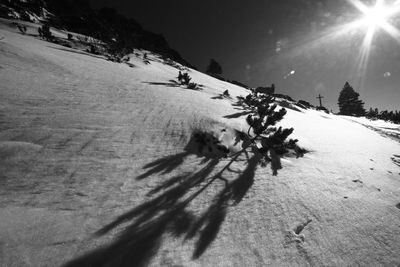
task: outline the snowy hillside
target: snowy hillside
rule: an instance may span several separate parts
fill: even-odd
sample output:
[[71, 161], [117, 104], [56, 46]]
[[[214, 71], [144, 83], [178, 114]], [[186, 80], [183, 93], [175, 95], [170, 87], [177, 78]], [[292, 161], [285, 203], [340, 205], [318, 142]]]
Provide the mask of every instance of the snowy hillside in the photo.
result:
[[[242, 160], [233, 161], [224, 179], [241, 183], [236, 201], [225, 202], [224, 180], [207, 180], [230, 162], [231, 158], [215, 158], [213, 154], [195, 153], [190, 149], [192, 133], [198, 131], [213, 134], [232, 150], [236, 131], [248, 131], [244, 116], [234, 116], [242, 111], [235, 105], [237, 96], [249, 94], [245, 89], [210, 77], [194, 70], [187, 70], [193, 81], [199, 85], [198, 90], [191, 90], [175, 83], [179, 68], [166, 64], [156, 55], [143, 51], [135, 51], [128, 64], [111, 62], [100, 56], [46, 42], [35, 37], [37, 30], [31, 23], [25, 36], [2, 21], [0, 31], [0, 266], [76, 266], [136, 266], [140, 263], [156, 266], [394, 266], [400, 265], [400, 126], [383, 122], [335, 115], [299, 108], [290, 108], [280, 125], [295, 128], [291, 138], [299, 138], [299, 145], [309, 151], [302, 158], [288, 157], [282, 159], [282, 168], [275, 177], [270, 167], [256, 167]], [[178, 204], [184, 199], [190, 200], [183, 210]], [[232, 98], [221, 95], [227, 89]], [[146, 52], [149, 65], [143, 58]]]

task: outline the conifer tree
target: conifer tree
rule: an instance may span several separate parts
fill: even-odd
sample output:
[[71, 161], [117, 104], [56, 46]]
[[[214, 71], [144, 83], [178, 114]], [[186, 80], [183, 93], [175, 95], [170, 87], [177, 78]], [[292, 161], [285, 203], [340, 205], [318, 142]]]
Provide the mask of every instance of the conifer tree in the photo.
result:
[[354, 90], [348, 82], [346, 82], [339, 96], [338, 103], [340, 111], [339, 114], [344, 115], [357, 116], [361, 116], [365, 114], [365, 111], [363, 106], [364, 104], [365, 103], [360, 100], [359, 99], [359, 94], [356, 92]]
[[217, 62], [213, 59], [211, 59], [208, 67], [207, 68], [206, 73], [213, 75], [221, 75], [222, 73], [222, 68], [218, 62]]
[[250, 115], [247, 116], [246, 120], [249, 126], [247, 133], [242, 133], [243, 144], [244, 148], [251, 148], [251, 150], [259, 159], [260, 166], [266, 166], [270, 161], [274, 170], [274, 175], [276, 175], [277, 171], [280, 167], [280, 162], [279, 157], [287, 153], [291, 150], [294, 151], [297, 156], [301, 156], [307, 151], [297, 146], [298, 139], [287, 139], [292, 133], [294, 129], [290, 128], [275, 127], [276, 124], [283, 119], [287, 111], [284, 107], [276, 111], [277, 105], [275, 102], [275, 98], [269, 95], [261, 94], [254, 92], [244, 97], [238, 97], [239, 101], [250, 110]]

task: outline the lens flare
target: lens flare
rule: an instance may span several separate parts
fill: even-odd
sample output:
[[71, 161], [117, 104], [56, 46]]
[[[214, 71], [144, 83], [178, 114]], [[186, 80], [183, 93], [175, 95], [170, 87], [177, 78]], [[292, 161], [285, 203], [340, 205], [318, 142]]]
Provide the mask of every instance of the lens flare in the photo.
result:
[[389, 22], [390, 19], [400, 11], [400, 1], [397, 1], [390, 5], [386, 4], [384, 0], [376, 0], [375, 5], [371, 6], [367, 6], [359, 0], [348, 0], [353, 6], [361, 12], [362, 17], [351, 24], [352, 28], [356, 28], [365, 29], [365, 33], [357, 63], [357, 75], [359, 78], [359, 83], [358, 88], [363, 87], [368, 65], [371, 48], [375, 35], [378, 30], [384, 30], [400, 44], [400, 31]]
[[[351, 57], [347, 58], [348, 63], [352, 65], [352, 69], [348, 74], [348, 80], [355, 84], [359, 91], [363, 89], [367, 74], [371, 52], [373, 52], [373, 43], [380, 40], [375, 40], [377, 36], [376, 33], [379, 31], [385, 32], [400, 44], [400, 31], [394, 24], [398, 18], [400, 11], [400, 0], [377, 0], [371, 5], [366, 4], [360, 0], [345, 0], [359, 12], [359, 16], [355, 15], [355, 19], [351, 20], [346, 20], [349, 16], [344, 16], [346, 22], [341, 24], [331, 26], [320, 32], [314, 32], [309, 35], [306, 42], [292, 43], [292, 49], [291, 56], [297, 56], [310, 55], [314, 50], [325, 51], [320, 48], [329, 47], [329, 44], [335, 44], [342, 45], [341, 48], [351, 49], [357, 47], [359, 52], [354, 55], [354, 61], [349, 61]], [[339, 59], [340, 53], [345, 51], [338, 49], [327, 51], [333, 54]], [[353, 18], [355, 14], [351, 14]]]

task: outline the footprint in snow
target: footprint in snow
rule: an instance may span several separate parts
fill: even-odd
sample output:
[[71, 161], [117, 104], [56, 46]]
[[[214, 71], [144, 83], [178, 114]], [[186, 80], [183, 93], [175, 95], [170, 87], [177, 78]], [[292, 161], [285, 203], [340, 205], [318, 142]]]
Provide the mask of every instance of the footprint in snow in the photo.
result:
[[288, 231], [286, 235], [286, 244], [293, 243], [293, 242], [302, 243], [305, 241], [305, 235], [301, 233], [304, 229], [312, 220], [311, 219], [307, 220], [307, 221], [296, 226], [292, 231]]
[[305, 227], [313, 220], [310, 219], [308, 220], [307, 221], [307, 222], [300, 224], [294, 229], [294, 233], [298, 235], [302, 232]]

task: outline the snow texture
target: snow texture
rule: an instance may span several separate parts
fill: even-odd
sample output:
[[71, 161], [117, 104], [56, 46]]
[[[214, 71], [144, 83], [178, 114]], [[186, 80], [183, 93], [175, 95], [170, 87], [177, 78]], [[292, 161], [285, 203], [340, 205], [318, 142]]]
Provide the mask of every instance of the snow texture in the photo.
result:
[[[291, 137], [299, 139], [299, 145], [310, 151], [302, 158], [282, 158], [282, 168], [275, 177], [270, 168], [255, 168], [254, 163], [233, 162], [230, 167], [244, 177], [235, 190], [239, 190], [232, 204], [225, 201], [224, 180], [216, 180], [205, 187], [207, 176], [214, 174], [230, 161], [210, 152], [210, 156], [189, 147], [193, 132], [206, 132], [234, 151], [235, 132], [248, 130], [244, 117], [237, 117], [236, 97], [249, 94], [245, 89], [216, 79], [191, 69], [185, 69], [199, 86], [198, 90], [190, 90], [176, 83], [178, 68], [164, 62], [160, 57], [147, 51], [136, 50], [130, 57], [128, 64], [111, 62], [100, 56], [46, 42], [35, 37], [37, 25], [27, 23], [28, 33], [24, 36], [2, 19], [0, 32], [0, 266], [58, 266], [69, 262], [70, 266], [84, 258], [76, 258], [90, 252], [87, 262], [108, 261], [109, 265], [134, 266], [140, 264], [154, 266], [394, 266], [400, 265], [400, 146], [399, 142], [400, 126], [379, 121], [341, 116], [300, 108], [290, 109], [280, 125], [295, 129]], [[177, 195], [189, 196], [201, 188], [205, 189], [182, 210], [176, 203]], [[202, 227], [192, 233], [185, 231], [192, 218], [203, 218]], [[165, 195], [171, 184], [187, 191]], [[133, 256], [136, 248], [142, 249], [141, 262]], [[230, 181], [239, 174], [231, 172], [224, 177]], [[200, 178], [200, 186], [187, 185]], [[224, 90], [229, 90], [230, 97], [223, 97]], [[142, 61], [145, 52], [150, 64]], [[172, 221], [180, 223], [174, 226], [167, 223]], [[135, 221], [140, 214], [142, 223]]]

